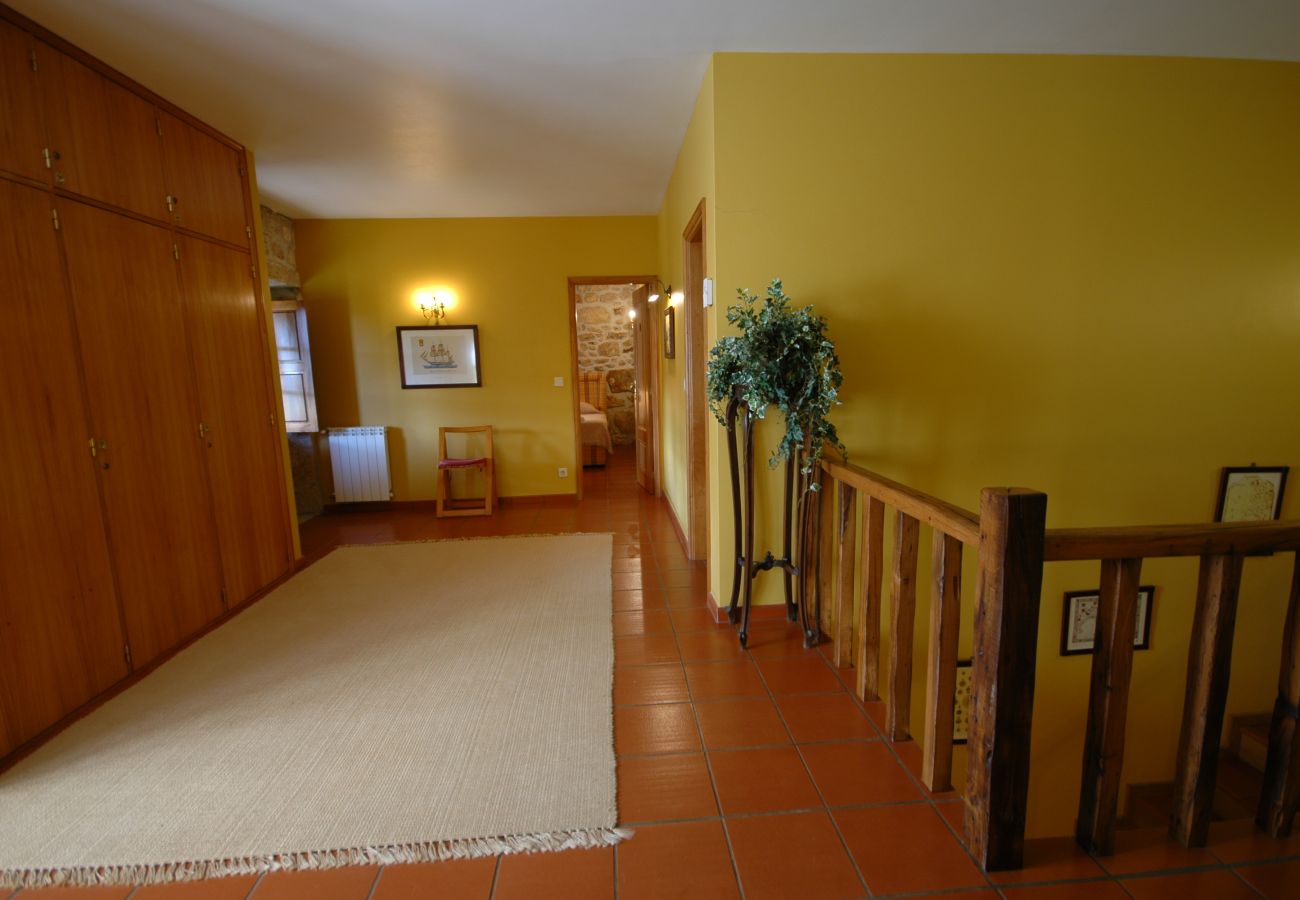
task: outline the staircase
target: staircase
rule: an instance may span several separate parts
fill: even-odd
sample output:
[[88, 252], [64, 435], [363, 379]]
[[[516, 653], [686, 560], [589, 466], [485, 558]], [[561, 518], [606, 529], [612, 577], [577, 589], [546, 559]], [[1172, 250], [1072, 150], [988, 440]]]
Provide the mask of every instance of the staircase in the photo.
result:
[[[1263, 774], [1267, 752], [1270, 715], [1237, 715], [1231, 719], [1228, 744], [1220, 753], [1214, 801], [1211, 814], [1211, 821], [1254, 819], [1263, 785]], [[1130, 784], [1127, 791], [1124, 816], [1117, 820], [1117, 828], [1125, 830], [1168, 826], [1173, 810], [1173, 781], [1157, 783]]]

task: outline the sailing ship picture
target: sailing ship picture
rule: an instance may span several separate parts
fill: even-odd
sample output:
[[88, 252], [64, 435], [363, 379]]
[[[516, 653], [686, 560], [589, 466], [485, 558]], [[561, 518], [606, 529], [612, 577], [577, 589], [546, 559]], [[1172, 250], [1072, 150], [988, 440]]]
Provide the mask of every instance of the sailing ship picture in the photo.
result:
[[418, 345], [419, 349], [418, 355], [423, 361], [423, 369], [453, 369], [457, 367], [457, 363], [449, 350], [441, 342], [434, 345], [430, 343], [428, 347], [424, 338], [418, 338]]
[[429, 388], [482, 387], [478, 326], [473, 325], [461, 326], [397, 326], [398, 355], [402, 389]]

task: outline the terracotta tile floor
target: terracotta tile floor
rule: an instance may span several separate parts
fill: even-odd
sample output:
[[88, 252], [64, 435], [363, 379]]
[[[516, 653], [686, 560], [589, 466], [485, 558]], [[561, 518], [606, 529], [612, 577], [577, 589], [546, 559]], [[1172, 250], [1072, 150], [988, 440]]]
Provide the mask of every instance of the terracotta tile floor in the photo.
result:
[[752, 625], [749, 652], [741, 651], [730, 626], [714, 624], [705, 609], [705, 569], [686, 560], [665, 504], [638, 491], [627, 453], [620, 453], [608, 469], [586, 472], [586, 498], [505, 502], [493, 517], [438, 521], [426, 510], [329, 515], [303, 525], [305, 556], [315, 560], [339, 544], [572, 531], [614, 532], [615, 731], [621, 817], [637, 834], [617, 848], [377, 868], [366, 867], [144, 888], [28, 890], [13, 895], [23, 900], [399, 900], [403, 898], [571, 900], [834, 898], [903, 895], [957, 898], [1300, 898], [1300, 837], [1276, 842], [1254, 832], [1247, 823], [1215, 823], [1209, 848], [1191, 853], [1168, 843], [1162, 830], [1126, 832], [1114, 857], [1094, 861], [1067, 838], [1028, 841], [1025, 870], [986, 876], [973, 864], [960, 839], [961, 804], [952, 792], [931, 796], [918, 782], [920, 754], [915, 744], [891, 744], [881, 739], [882, 707], [858, 704], [851, 695], [852, 671], [835, 672], [823, 651], [803, 649], [798, 632], [782, 620]]

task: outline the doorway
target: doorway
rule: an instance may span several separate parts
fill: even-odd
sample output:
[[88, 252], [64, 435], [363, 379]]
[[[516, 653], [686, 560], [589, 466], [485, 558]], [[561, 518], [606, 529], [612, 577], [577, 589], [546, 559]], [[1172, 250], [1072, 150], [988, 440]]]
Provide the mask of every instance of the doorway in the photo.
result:
[[660, 467], [658, 441], [659, 346], [653, 306], [648, 299], [655, 276], [572, 276], [569, 280], [572, 391], [575, 438], [575, 480], [577, 497], [582, 500], [584, 468], [604, 466], [610, 453], [627, 453], [635, 456], [638, 485], [652, 496], [660, 493]]

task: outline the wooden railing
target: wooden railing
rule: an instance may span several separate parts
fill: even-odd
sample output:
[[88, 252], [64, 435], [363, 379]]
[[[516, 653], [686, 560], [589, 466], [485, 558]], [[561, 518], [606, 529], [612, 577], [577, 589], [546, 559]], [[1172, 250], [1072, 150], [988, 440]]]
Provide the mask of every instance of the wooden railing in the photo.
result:
[[[802, 549], [803, 572], [817, 571], [823, 603], [822, 630], [830, 636], [837, 665], [855, 664], [857, 693], [863, 701], [884, 700], [888, 739], [909, 741], [917, 565], [921, 523], [931, 529], [932, 565], [922, 779], [932, 792], [951, 789], [954, 687], [958, 660], [962, 554], [966, 546], [975, 547], [979, 562], [975, 601], [965, 823], [967, 846], [986, 870], [1021, 868], [1027, 805], [1040, 602], [1044, 562], [1097, 559], [1101, 565], [1101, 586], [1076, 838], [1085, 849], [1103, 855], [1113, 852], [1140, 572], [1144, 558], [1198, 556], [1201, 568], [1178, 758], [1172, 836], [1188, 847], [1206, 843], [1227, 690], [1238, 587], [1246, 557], [1300, 549], [1300, 522], [1233, 523], [1094, 529], [1046, 529], [1046, 494], [1018, 488], [984, 488], [978, 514], [845, 462], [822, 460], [821, 520], [835, 525], [805, 531], [832, 537]], [[1300, 798], [1300, 571], [1297, 567], [1290, 592], [1279, 684], [1257, 824], [1274, 837], [1289, 834]], [[879, 682], [885, 507], [893, 508], [889, 653], [883, 690]], [[861, 545], [857, 547], [859, 494], [863, 505]], [[860, 616], [854, 632], [855, 585]]]

